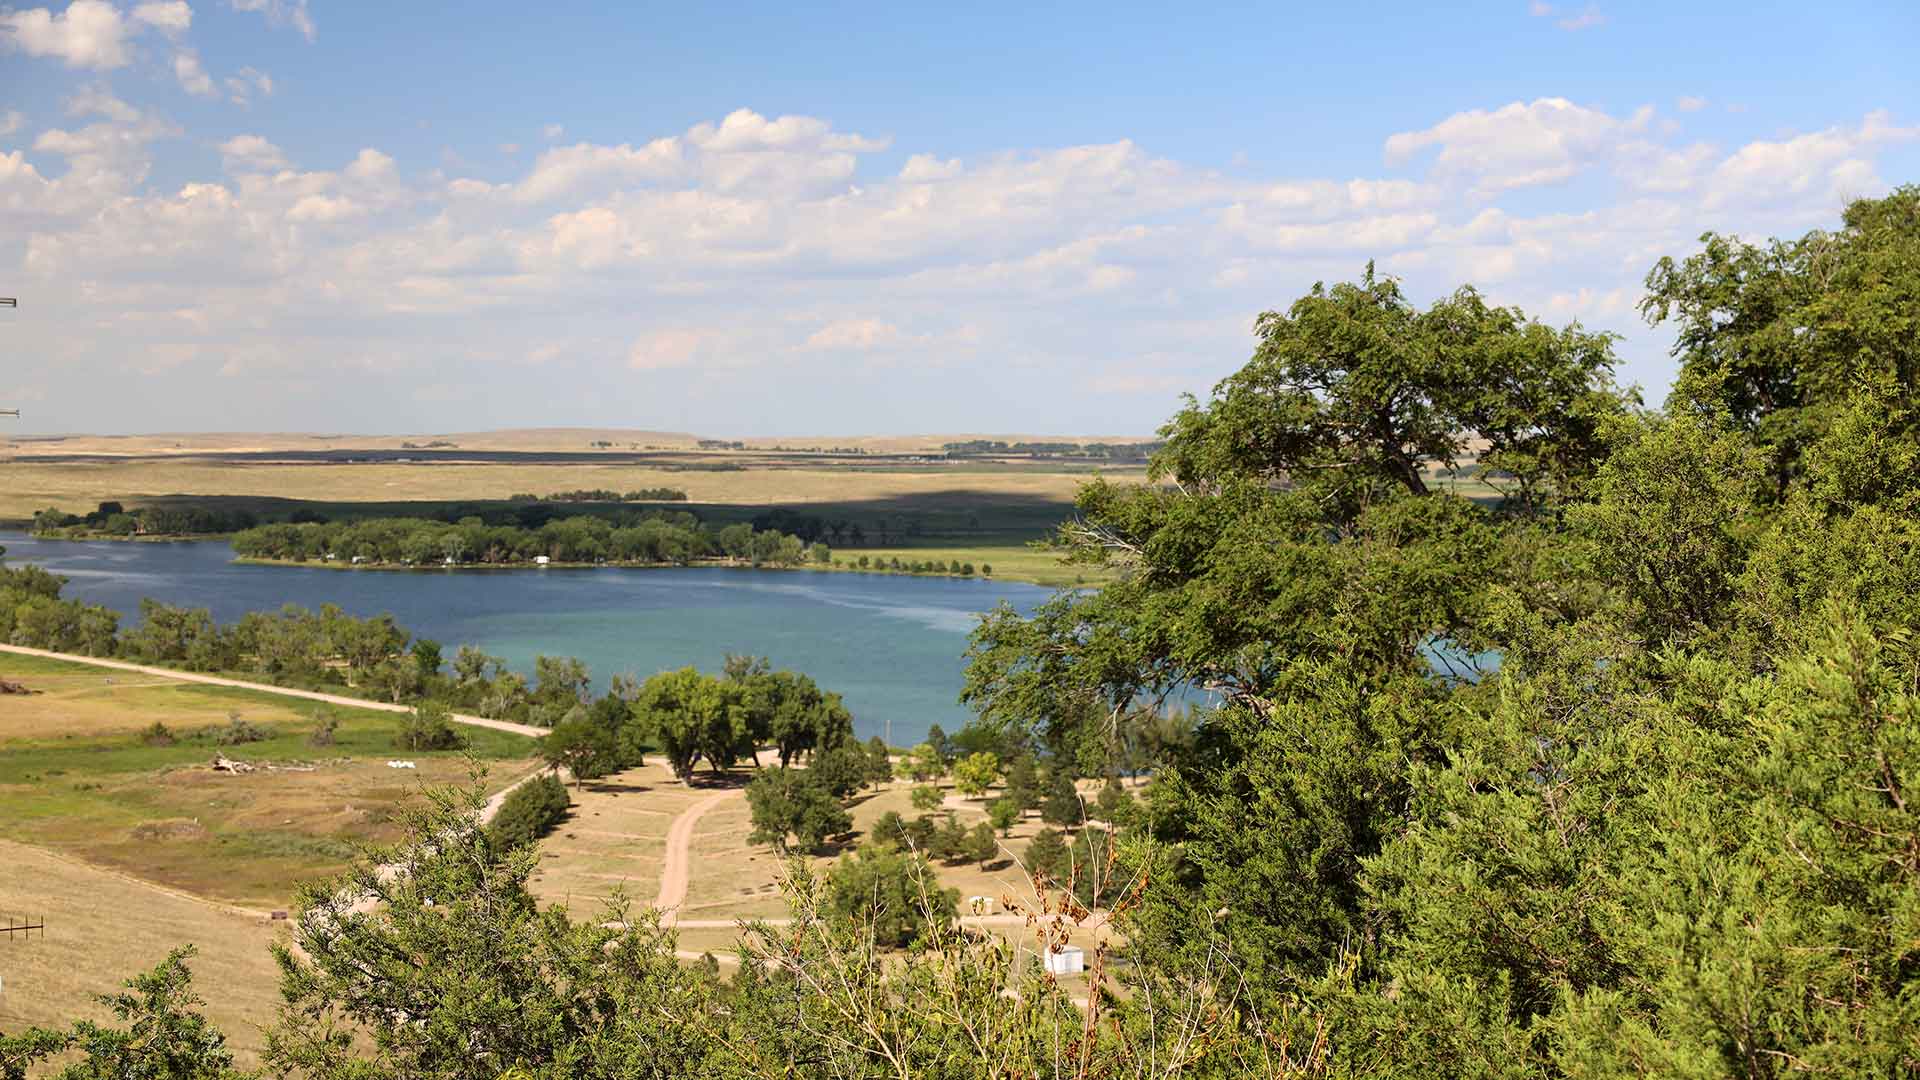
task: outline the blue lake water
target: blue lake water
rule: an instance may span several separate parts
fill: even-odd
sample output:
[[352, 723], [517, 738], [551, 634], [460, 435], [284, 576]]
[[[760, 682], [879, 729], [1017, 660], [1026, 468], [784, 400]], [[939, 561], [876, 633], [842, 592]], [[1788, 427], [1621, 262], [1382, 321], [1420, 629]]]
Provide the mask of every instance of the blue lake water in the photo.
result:
[[614, 673], [645, 675], [686, 665], [717, 671], [728, 651], [767, 656], [774, 666], [801, 671], [844, 697], [861, 736], [886, 735], [898, 746], [918, 742], [932, 723], [956, 731], [971, 714], [957, 702], [967, 638], [979, 615], [1004, 602], [1028, 612], [1051, 593], [1037, 586], [997, 581], [866, 574], [714, 568], [445, 571], [358, 571], [236, 565], [225, 542], [167, 543], [40, 541], [19, 533], [0, 533], [9, 564], [37, 563], [70, 579], [64, 594], [119, 610], [126, 626], [136, 620], [141, 597], [210, 609], [221, 622], [293, 602], [313, 609], [330, 602], [359, 617], [388, 612], [408, 631], [440, 641], [450, 657], [456, 644], [472, 644], [529, 673], [536, 654], [575, 656], [586, 662], [601, 684]]

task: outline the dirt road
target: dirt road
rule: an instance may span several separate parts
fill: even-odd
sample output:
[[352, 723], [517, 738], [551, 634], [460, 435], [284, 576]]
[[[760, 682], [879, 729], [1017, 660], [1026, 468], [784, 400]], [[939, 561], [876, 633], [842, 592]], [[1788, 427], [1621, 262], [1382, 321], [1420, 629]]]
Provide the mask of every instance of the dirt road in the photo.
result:
[[726, 802], [745, 797], [741, 789], [731, 789], [718, 792], [694, 804], [679, 815], [670, 826], [666, 841], [660, 888], [654, 906], [661, 912], [663, 924], [672, 925], [677, 922], [677, 910], [686, 900], [690, 877], [690, 848], [696, 825], [705, 813]]
[[[197, 673], [11, 645], [0, 644], [0, 652], [43, 658], [137, 673], [179, 681], [235, 688], [344, 706], [396, 713], [410, 713], [413, 707], [315, 691], [302, 690]], [[548, 733], [542, 728], [476, 716], [454, 713], [450, 718], [457, 723], [539, 738]]]

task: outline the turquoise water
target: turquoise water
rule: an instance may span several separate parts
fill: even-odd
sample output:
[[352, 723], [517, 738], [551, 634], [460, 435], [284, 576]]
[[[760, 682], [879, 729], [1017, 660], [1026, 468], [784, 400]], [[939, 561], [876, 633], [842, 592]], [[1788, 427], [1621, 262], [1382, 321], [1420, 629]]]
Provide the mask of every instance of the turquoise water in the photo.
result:
[[311, 608], [330, 602], [358, 616], [389, 612], [409, 631], [441, 641], [449, 656], [457, 644], [471, 644], [507, 659], [516, 670], [530, 672], [535, 654], [575, 656], [586, 662], [601, 684], [614, 673], [645, 675], [689, 664], [717, 671], [727, 651], [767, 656], [775, 666], [801, 671], [844, 697], [862, 737], [881, 734], [897, 745], [916, 743], [934, 722], [956, 731], [970, 715], [958, 702], [967, 636], [980, 614], [1003, 602], [1028, 611], [1050, 593], [1036, 586], [996, 581], [865, 574], [706, 568], [666, 569], [583, 569], [389, 572], [235, 565], [227, 544], [40, 541], [21, 534], [0, 534], [9, 564], [37, 563], [69, 578], [66, 595], [113, 608], [131, 625], [142, 597], [208, 608], [224, 623], [246, 612], [295, 603]]

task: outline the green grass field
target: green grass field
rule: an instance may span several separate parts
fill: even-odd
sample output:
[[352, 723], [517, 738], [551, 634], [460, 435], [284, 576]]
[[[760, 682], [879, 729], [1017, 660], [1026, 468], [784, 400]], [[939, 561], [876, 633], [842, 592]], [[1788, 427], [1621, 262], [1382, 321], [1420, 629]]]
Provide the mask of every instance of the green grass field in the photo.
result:
[[[530, 739], [487, 729], [464, 728], [466, 751], [398, 752], [391, 742], [400, 718], [393, 714], [310, 703], [246, 690], [183, 683], [0, 653], [0, 676], [40, 692], [5, 698], [0, 707], [0, 813], [14, 837], [158, 883], [241, 905], [284, 906], [298, 882], [342, 869], [359, 843], [393, 840], [392, 810], [423, 785], [463, 781], [474, 762], [490, 765], [490, 786], [503, 786], [533, 767]], [[236, 715], [271, 734], [263, 741], [221, 747], [213, 737]], [[251, 763], [257, 771], [237, 775], [212, 770], [211, 761], [219, 755]], [[309, 737], [325, 716], [338, 721], [332, 745], [312, 746]], [[172, 745], [149, 745], [142, 732], [157, 721], [172, 731]], [[388, 769], [389, 760], [414, 760], [414, 769]]]

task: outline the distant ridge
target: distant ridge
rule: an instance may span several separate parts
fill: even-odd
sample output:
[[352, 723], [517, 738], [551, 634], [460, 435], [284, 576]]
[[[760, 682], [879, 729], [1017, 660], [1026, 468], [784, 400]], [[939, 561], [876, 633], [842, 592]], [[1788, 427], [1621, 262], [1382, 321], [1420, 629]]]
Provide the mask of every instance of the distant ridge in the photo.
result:
[[713, 436], [643, 429], [584, 427], [539, 427], [485, 431], [405, 434], [252, 433], [246, 432], [170, 432], [118, 435], [76, 433], [64, 435], [16, 435], [10, 440], [15, 457], [80, 454], [150, 456], [328, 450], [458, 449], [477, 451], [565, 452], [701, 449], [701, 442], [728, 444], [737, 442], [750, 449], [763, 450], [779, 447], [797, 450], [857, 449], [875, 453], [935, 453], [948, 443], [988, 440], [1010, 442], [1130, 443], [1151, 441], [1152, 435], [1088, 436], [1083, 435], [976, 433], [815, 436]]

